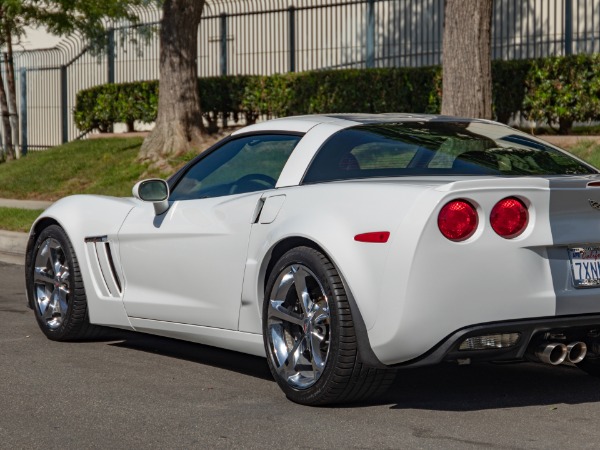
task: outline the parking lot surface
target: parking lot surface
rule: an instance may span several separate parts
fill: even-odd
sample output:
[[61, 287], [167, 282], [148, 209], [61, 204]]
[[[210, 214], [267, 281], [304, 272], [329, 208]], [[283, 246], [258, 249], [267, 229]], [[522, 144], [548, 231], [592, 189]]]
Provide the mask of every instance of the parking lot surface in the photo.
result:
[[394, 385], [382, 399], [372, 403], [339, 407], [313, 408], [296, 405], [285, 398], [271, 377], [264, 359], [175, 340], [117, 331], [101, 342], [59, 343], [48, 341], [38, 329], [32, 312], [26, 307], [22, 266], [0, 263], [0, 448], [52, 448], [70, 449], [93, 448], [325, 448], [498, 448], [598, 448], [600, 444], [600, 381], [572, 367], [553, 367], [529, 363], [506, 365], [442, 366], [401, 371]]

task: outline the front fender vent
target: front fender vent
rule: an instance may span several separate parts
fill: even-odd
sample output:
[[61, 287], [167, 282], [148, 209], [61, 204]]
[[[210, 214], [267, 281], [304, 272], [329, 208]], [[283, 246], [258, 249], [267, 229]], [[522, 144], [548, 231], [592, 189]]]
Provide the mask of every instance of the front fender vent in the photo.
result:
[[88, 260], [91, 273], [96, 288], [99, 294], [105, 297], [121, 298], [122, 288], [121, 278], [117, 271], [115, 261], [112, 254], [111, 244], [108, 240], [107, 236], [102, 236], [98, 237], [89, 237], [85, 238], [86, 247]]

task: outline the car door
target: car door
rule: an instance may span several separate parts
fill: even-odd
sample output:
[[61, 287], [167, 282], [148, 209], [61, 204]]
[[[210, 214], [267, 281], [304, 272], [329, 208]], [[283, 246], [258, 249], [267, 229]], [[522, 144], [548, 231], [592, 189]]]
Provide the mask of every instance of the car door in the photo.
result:
[[242, 285], [251, 225], [260, 208], [260, 199], [264, 192], [273, 189], [284, 165], [300, 137], [295, 135], [265, 134], [238, 137], [229, 141], [189, 166], [174, 186], [169, 198], [170, 208], [166, 213], [157, 216], [151, 203], [142, 203], [129, 214], [119, 233], [119, 246], [125, 281], [124, 303], [128, 316], [138, 318], [214, 327], [233, 330], [237, 329]]

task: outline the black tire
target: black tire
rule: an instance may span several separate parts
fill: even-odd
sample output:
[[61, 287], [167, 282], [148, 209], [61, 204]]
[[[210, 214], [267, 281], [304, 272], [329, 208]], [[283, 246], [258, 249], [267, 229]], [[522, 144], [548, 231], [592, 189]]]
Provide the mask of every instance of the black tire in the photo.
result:
[[[102, 328], [89, 324], [86, 296], [77, 258], [70, 241], [63, 229], [57, 225], [51, 225], [44, 229], [39, 235], [28, 259], [27, 274], [27, 289], [38, 325], [47, 338], [57, 341], [68, 341], [93, 339], [99, 337], [102, 332]], [[39, 270], [36, 275], [36, 266]]]
[[[297, 247], [284, 254], [273, 266], [266, 286], [263, 313], [263, 334], [268, 363], [273, 376], [288, 398], [294, 402], [306, 405], [322, 405], [355, 402], [370, 399], [383, 392], [393, 382], [395, 375], [394, 371], [369, 367], [359, 362], [357, 342], [352, 316], [345, 289], [337, 270], [328, 258], [317, 250], [307, 247]], [[299, 285], [301, 292], [306, 292], [311, 301], [300, 302]], [[309, 364], [312, 370], [306, 370]]]

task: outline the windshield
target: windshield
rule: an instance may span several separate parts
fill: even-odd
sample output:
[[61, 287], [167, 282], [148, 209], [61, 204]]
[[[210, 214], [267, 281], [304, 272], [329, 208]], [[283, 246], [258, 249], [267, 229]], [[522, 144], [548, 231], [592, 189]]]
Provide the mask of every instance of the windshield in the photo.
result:
[[429, 121], [355, 126], [338, 132], [327, 141], [318, 152], [304, 177], [304, 183], [349, 179], [379, 177], [391, 177], [415, 175], [510, 175], [516, 176], [539, 175], [569, 175], [598, 173], [595, 169], [575, 159], [568, 154], [528, 135], [504, 126], [485, 122], [467, 122]]

